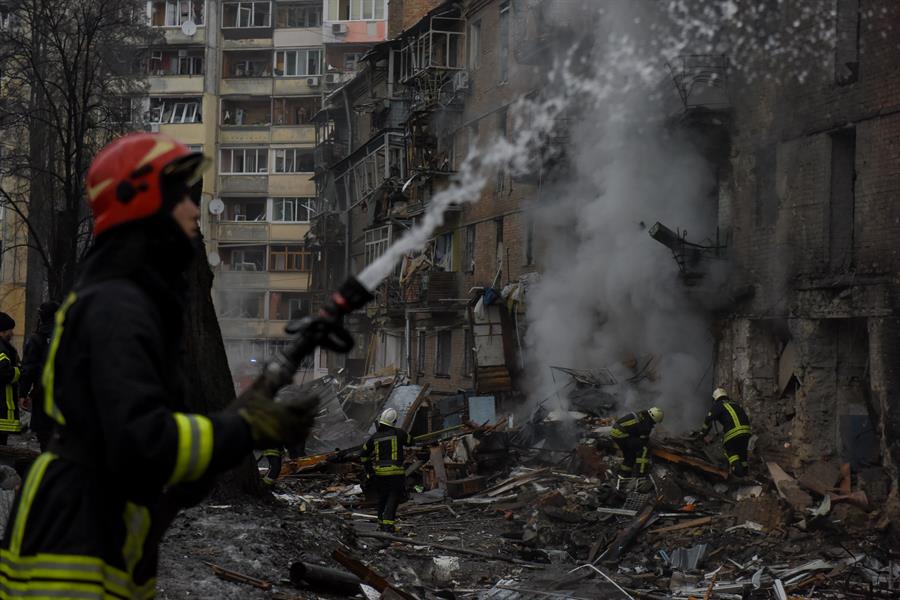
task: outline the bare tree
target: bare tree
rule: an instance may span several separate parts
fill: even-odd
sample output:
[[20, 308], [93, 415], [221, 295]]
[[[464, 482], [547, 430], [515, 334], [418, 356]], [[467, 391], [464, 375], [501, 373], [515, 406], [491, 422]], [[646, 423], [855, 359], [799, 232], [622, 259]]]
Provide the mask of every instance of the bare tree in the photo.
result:
[[[46, 292], [51, 299], [60, 300], [74, 284], [77, 269], [91, 242], [90, 216], [85, 197], [85, 175], [96, 153], [111, 140], [141, 123], [132, 112], [131, 100], [147, 90], [142, 60], [146, 49], [161, 41], [147, 22], [145, 0], [0, 0], [0, 51], [2, 78], [0, 130], [5, 151], [0, 171], [0, 203], [18, 216], [27, 230], [29, 287], [35, 288], [32, 312]], [[210, 293], [212, 274], [206, 261], [198, 257], [189, 275], [195, 288], [187, 310], [186, 368], [201, 375], [191, 398], [191, 410], [206, 413], [221, 409], [234, 398], [234, 390]], [[255, 466], [249, 460], [223, 481], [232, 493], [259, 490]]]
[[[85, 174], [97, 150], [126, 129], [129, 120], [122, 109], [129, 98], [143, 90], [143, 81], [132, 74], [139, 55], [153, 40], [153, 29], [146, 24], [145, 3], [139, 0], [22, 0], [7, 3], [0, 30], [0, 65], [3, 77], [3, 130], [5, 154], [1, 172], [0, 202], [18, 216], [27, 229], [27, 245], [34, 258], [28, 265], [40, 271], [50, 297], [58, 300], [73, 284], [76, 268], [88, 246], [91, 232], [84, 191]], [[37, 280], [38, 273], [31, 272], [28, 279]]]

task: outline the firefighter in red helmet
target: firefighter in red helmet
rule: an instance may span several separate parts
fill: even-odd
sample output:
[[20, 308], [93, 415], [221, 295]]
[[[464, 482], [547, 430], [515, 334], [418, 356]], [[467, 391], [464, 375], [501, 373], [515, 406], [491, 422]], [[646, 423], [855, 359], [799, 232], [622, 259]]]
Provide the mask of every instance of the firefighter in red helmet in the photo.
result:
[[87, 192], [93, 214], [96, 239], [74, 287], [56, 314], [54, 331], [43, 376], [44, 410], [55, 423], [56, 431], [47, 452], [40, 455], [29, 472], [0, 547], [0, 598], [37, 597], [70, 598], [153, 598], [158, 543], [166, 526], [179, 507], [197, 499], [213, 475], [234, 466], [253, 449], [301, 443], [313, 421], [317, 399], [309, 396], [280, 404], [257, 396], [239, 397], [229, 410], [208, 416], [187, 412], [184, 401], [186, 389], [179, 362], [186, 286], [184, 273], [195, 252], [199, 209], [188, 194], [205, 164], [204, 157], [171, 138], [157, 134], [138, 133], [118, 139], [99, 152], [88, 173]]

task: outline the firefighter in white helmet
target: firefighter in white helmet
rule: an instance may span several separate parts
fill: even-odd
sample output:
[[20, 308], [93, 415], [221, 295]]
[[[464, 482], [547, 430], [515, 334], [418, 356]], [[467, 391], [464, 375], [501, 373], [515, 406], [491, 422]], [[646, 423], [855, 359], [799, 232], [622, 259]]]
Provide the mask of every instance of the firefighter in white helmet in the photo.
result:
[[623, 461], [619, 468], [618, 483], [630, 485], [635, 477], [644, 478], [648, 476], [650, 463], [649, 454], [649, 437], [655, 425], [663, 421], [664, 415], [663, 410], [657, 406], [650, 409], [629, 413], [617, 419], [611, 431], [613, 439], [623, 453]]
[[406, 480], [404, 462], [404, 453], [405, 447], [412, 444], [413, 440], [409, 433], [402, 429], [396, 427], [398, 416], [396, 409], [388, 408], [383, 411], [374, 434], [363, 446], [361, 453], [361, 460], [368, 474], [374, 477], [378, 498], [378, 521], [380, 530], [392, 533], [396, 531], [396, 513], [399, 506], [406, 498]]
[[750, 421], [745, 410], [737, 403], [730, 399], [728, 392], [723, 388], [716, 388], [712, 393], [713, 403], [700, 430], [696, 432], [696, 436], [702, 436], [706, 444], [713, 442], [712, 428], [714, 423], [718, 422], [722, 426], [723, 432], [722, 444], [724, 453], [728, 461], [731, 473], [736, 477], [746, 477], [749, 473], [748, 453], [751, 434]]

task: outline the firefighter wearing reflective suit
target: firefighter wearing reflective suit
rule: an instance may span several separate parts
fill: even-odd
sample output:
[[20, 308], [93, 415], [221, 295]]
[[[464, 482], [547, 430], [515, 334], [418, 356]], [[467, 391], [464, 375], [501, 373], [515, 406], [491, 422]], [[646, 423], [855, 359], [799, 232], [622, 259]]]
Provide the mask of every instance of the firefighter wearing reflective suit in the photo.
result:
[[0, 546], [0, 598], [154, 598], [158, 542], [179, 508], [197, 502], [210, 487], [212, 476], [234, 466], [253, 449], [298, 443], [310, 429], [318, 401], [313, 397], [299, 403], [275, 403], [261, 393], [242, 394], [226, 411], [208, 416], [186, 412], [186, 389], [181, 366], [182, 332], [187, 288], [185, 271], [195, 253], [199, 209], [188, 194], [205, 161], [202, 155], [161, 134], [137, 133], [116, 140], [100, 152], [89, 170], [86, 187], [93, 214], [96, 240], [74, 286], [57, 313], [43, 378], [44, 409], [57, 428], [47, 452], [40, 455], [29, 471]]
[[382, 414], [375, 433], [363, 446], [361, 453], [361, 460], [368, 475], [373, 476], [378, 496], [378, 518], [379, 528], [383, 531], [396, 532], [396, 513], [399, 506], [406, 498], [406, 482], [404, 462], [405, 447], [411, 445], [413, 441], [409, 433], [395, 426], [398, 418], [397, 412], [389, 407]]
[[643, 478], [649, 475], [649, 437], [655, 425], [663, 420], [664, 415], [662, 409], [653, 407], [648, 410], [629, 413], [619, 418], [612, 427], [611, 434], [613, 439], [623, 453], [623, 461], [619, 468], [619, 484], [629, 484], [636, 477]]
[[723, 450], [727, 458], [731, 472], [735, 477], [745, 477], [748, 473], [749, 442], [751, 434], [750, 422], [747, 414], [741, 406], [730, 399], [726, 390], [718, 387], [713, 393], [713, 404], [706, 417], [702, 428], [696, 434], [704, 437], [704, 442], [709, 443], [713, 440], [710, 431], [714, 422], [720, 423], [723, 428]]

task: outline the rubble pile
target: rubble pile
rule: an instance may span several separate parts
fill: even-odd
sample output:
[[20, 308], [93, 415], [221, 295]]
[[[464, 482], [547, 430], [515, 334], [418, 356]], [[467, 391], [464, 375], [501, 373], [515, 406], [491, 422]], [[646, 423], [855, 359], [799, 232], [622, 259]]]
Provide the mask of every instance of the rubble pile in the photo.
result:
[[[613, 473], [619, 458], [606, 434], [610, 420], [582, 412], [575, 421], [550, 414], [513, 429], [505, 417], [486, 427], [468, 423], [435, 432], [407, 451], [409, 499], [399, 510], [399, 530], [395, 535], [377, 530], [373, 496], [352, 449], [286, 462], [278, 487], [277, 506], [292, 515], [280, 531], [314, 541], [297, 552], [279, 554], [265, 570], [210, 559], [221, 578], [258, 588], [263, 597], [296, 598], [350, 597], [349, 589], [372, 598], [483, 598], [510, 600], [533, 598], [895, 598], [900, 565], [877, 527], [885, 491], [842, 465], [821, 461], [792, 472], [771, 457], [754, 456], [750, 477], [734, 482], [724, 467], [709, 460], [699, 439], [672, 438], [653, 443], [653, 476], [642, 485], [618, 490]], [[566, 431], [581, 436], [574, 448], [558, 449]], [[405, 404], [411, 410], [420, 396]]]

